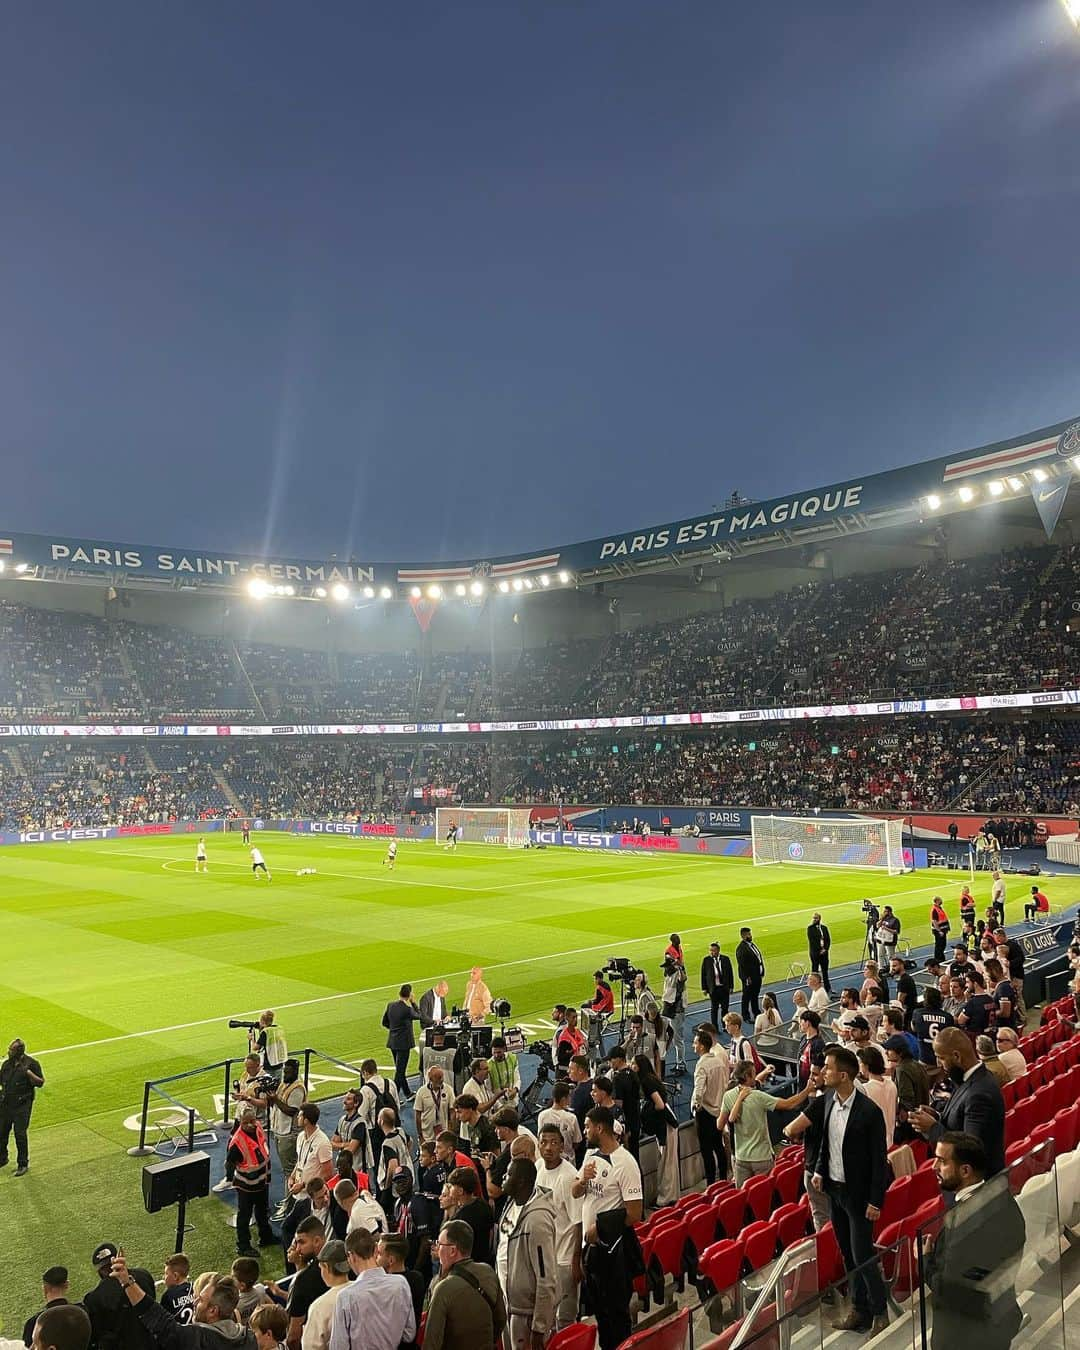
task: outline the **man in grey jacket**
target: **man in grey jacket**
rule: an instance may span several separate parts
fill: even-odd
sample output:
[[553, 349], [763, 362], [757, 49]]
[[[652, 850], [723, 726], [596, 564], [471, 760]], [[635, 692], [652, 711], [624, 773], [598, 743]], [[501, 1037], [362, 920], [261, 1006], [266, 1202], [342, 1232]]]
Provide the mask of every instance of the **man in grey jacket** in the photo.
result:
[[228, 1276], [218, 1277], [207, 1283], [196, 1305], [193, 1322], [182, 1327], [149, 1296], [132, 1276], [121, 1251], [112, 1261], [111, 1274], [125, 1293], [137, 1316], [160, 1350], [256, 1350], [254, 1333], [236, 1321], [236, 1310], [239, 1299], [239, 1289], [235, 1280]]
[[508, 1350], [542, 1350], [555, 1327], [557, 1296], [556, 1236], [554, 1203], [549, 1192], [536, 1189], [537, 1170], [534, 1163], [524, 1158], [515, 1158], [508, 1169], [504, 1189], [510, 1202], [500, 1227], [500, 1246], [496, 1261], [508, 1313]]

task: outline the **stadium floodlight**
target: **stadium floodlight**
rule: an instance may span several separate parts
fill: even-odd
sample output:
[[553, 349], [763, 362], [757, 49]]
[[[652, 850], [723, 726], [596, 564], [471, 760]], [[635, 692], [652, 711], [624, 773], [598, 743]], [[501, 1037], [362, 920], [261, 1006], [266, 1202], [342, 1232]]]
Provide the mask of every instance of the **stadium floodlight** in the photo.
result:
[[929, 494], [926, 499], [926, 503], [929, 510], [936, 511], [941, 508], [942, 500], [938, 494]]
[[464, 584], [459, 582], [455, 586], [455, 595], [459, 597], [464, 597], [466, 594], [466, 588]]
[[539, 578], [540, 585], [544, 588], [548, 588], [550, 585], [550, 577], [546, 574], [542, 574]]
[[427, 590], [427, 597], [433, 600], [437, 600], [441, 598], [442, 594], [441, 586], [436, 583], [432, 583]]
[[509, 582], [504, 579], [499, 581], [498, 586], [499, 593], [505, 594], [509, 592], [510, 588]]
[[327, 592], [325, 587], [319, 586], [314, 589], [314, 594], [317, 598], [324, 599], [327, 597]]
[[1014, 491], [1019, 491], [1024, 487], [1024, 483], [1021, 478], [1014, 476], [1009, 476], [1007, 480], [1009, 487]]
[[1072, 456], [1071, 463], [1075, 469], [1080, 470], [1080, 455]]
[[570, 573], [564, 570], [561, 570], [558, 575], [560, 583], [564, 585], [568, 584], [571, 580]]
[[515, 592], [521, 592], [523, 589], [523, 582], [521, 578], [513, 578], [512, 587]]
[[1049, 475], [1044, 469], [1036, 467], [1033, 471], [1033, 475], [1036, 481], [1041, 483], [1047, 481]]
[[17, 574], [22, 575], [26, 573], [28, 569], [28, 564], [24, 563], [17, 563], [14, 570]]
[[988, 490], [991, 496], [996, 497], [1001, 496], [1004, 490], [1004, 484], [999, 480], [993, 480], [988, 485]]
[[255, 577], [248, 582], [247, 589], [248, 593], [252, 598], [259, 599], [265, 598], [271, 591], [271, 587], [263, 578]]
[[348, 587], [342, 583], [336, 583], [333, 587], [331, 592], [334, 600], [340, 602], [346, 602], [350, 597], [350, 592]]
[[0, 558], [0, 574], [5, 570], [5, 565], [4, 561]]
[[531, 578], [525, 578], [524, 582], [524, 586], [526, 590], [531, 590], [534, 588], [534, 584]]
[[363, 589], [363, 595], [365, 599], [371, 599], [375, 598], [376, 592], [374, 587], [370, 585], [366, 585]]
[[393, 598], [393, 592], [391, 587], [385, 585], [379, 590], [380, 598], [384, 600], [389, 600]]
[[1075, 27], [1080, 28], [1080, 0], [1062, 0], [1063, 6], [1068, 17]]
[[421, 588], [415, 585], [410, 588], [410, 594], [411, 598], [416, 599], [420, 598], [422, 594]]
[[965, 485], [960, 488], [958, 494], [961, 501], [965, 503], [969, 503], [974, 499], [975, 493], [972, 487]]
[[470, 585], [469, 589], [472, 596], [476, 597], [483, 596], [485, 589], [484, 584], [478, 580], [474, 580]]

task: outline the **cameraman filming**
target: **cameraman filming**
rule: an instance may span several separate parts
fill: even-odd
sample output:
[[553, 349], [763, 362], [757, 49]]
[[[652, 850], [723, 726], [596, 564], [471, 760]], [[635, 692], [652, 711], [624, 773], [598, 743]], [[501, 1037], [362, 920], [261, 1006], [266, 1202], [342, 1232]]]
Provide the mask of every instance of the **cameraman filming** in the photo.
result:
[[40, 1064], [26, 1054], [25, 1042], [17, 1038], [10, 1043], [7, 1057], [0, 1066], [0, 1168], [7, 1165], [10, 1132], [14, 1129], [17, 1157], [16, 1177], [26, 1175], [29, 1166], [28, 1139], [29, 1124], [36, 1090], [45, 1084]]

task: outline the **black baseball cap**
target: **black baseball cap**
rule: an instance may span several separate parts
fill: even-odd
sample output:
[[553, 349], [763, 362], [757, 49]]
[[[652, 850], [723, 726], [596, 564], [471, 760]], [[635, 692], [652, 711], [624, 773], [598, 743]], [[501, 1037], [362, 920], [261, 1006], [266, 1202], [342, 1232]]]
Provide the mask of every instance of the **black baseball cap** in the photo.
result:
[[58, 1287], [68, 1283], [69, 1277], [69, 1273], [66, 1267], [60, 1265], [51, 1267], [45, 1271], [42, 1277], [42, 1283], [52, 1287]]
[[119, 1250], [116, 1244], [109, 1242], [103, 1242], [96, 1247], [91, 1258], [91, 1264], [97, 1268], [107, 1262], [111, 1263], [118, 1254]]
[[869, 1031], [870, 1027], [869, 1021], [864, 1017], [858, 1015], [848, 1020], [846, 1026], [850, 1029], [857, 1029]]

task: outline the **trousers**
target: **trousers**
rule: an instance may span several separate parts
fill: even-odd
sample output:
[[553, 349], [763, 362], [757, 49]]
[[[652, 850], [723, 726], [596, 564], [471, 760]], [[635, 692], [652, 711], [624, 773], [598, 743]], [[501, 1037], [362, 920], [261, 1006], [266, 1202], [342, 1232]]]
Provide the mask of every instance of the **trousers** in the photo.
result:
[[824, 989], [827, 993], [831, 993], [831, 987], [829, 979], [829, 952], [823, 950], [815, 956], [811, 956], [811, 971], [821, 974]]
[[712, 1025], [722, 1030], [722, 1019], [729, 1012], [729, 1004], [730, 990], [725, 986], [716, 986], [709, 994]]
[[250, 1224], [254, 1216], [261, 1243], [268, 1245], [276, 1239], [270, 1222], [268, 1206], [269, 1194], [268, 1185], [256, 1191], [247, 1191], [237, 1188], [237, 1223], [236, 1227], [237, 1249], [242, 1252], [251, 1247]]
[[865, 1210], [856, 1210], [846, 1186], [830, 1183], [829, 1199], [832, 1224], [850, 1280], [851, 1301], [855, 1310], [866, 1318], [882, 1317], [887, 1311], [887, 1293], [873, 1244], [873, 1222], [865, 1217]]
[[0, 1162], [7, 1163], [8, 1157], [9, 1137], [14, 1130], [18, 1167], [27, 1166], [29, 1161], [28, 1144], [28, 1132], [33, 1102], [29, 1101], [20, 1105], [8, 1106], [0, 1105]]
[[410, 1092], [408, 1081], [407, 1071], [411, 1050], [407, 1049], [396, 1049], [392, 1051], [395, 1069], [394, 1081], [400, 1095], [407, 1096]]
[[629, 1307], [632, 1291], [632, 1281], [627, 1269], [624, 1257], [625, 1243], [619, 1243], [611, 1252], [600, 1243], [586, 1246], [584, 1256], [584, 1280], [589, 1308], [596, 1320], [600, 1350], [615, 1350], [631, 1335], [632, 1325]]
[[744, 1022], [752, 1022], [760, 1013], [759, 996], [763, 982], [759, 980], [744, 982], [742, 986], [741, 1005], [741, 1014]]
[[724, 1178], [727, 1174], [727, 1160], [723, 1137], [717, 1126], [717, 1118], [703, 1108], [698, 1108], [695, 1113], [695, 1124], [705, 1176], [706, 1184], [710, 1185], [719, 1178]]

